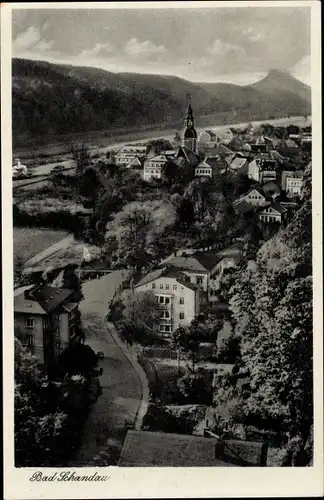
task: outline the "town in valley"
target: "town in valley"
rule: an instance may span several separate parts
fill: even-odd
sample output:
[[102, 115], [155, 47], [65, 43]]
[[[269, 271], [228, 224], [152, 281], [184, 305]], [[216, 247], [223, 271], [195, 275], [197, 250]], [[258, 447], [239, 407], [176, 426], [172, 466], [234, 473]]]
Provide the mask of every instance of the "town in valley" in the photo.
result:
[[[13, 125], [13, 167], [15, 400], [15, 467], [154, 467], [272, 467], [311, 466], [313, 458], [312, 291], [312, 127], [310, 87], [284, 69], [270, 69], [259, 81], [245, 86], [196, 82], [168, 76], [109, 72], [99, 69], [31, 60], [19, 54], [12, 61]], [[164, 55], [160, 44], [155, 54]]]

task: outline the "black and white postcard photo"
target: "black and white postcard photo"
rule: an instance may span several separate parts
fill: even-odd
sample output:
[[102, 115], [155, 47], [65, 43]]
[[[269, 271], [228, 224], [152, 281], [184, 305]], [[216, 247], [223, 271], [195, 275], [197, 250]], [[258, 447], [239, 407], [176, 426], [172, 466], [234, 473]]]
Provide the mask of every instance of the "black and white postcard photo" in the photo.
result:
[[323, 462], [322, 209], [320, 3], [316, 1], [184, 2], [21, 3], [3, 4], [1, 19], [3, 254], [5, 465], [6, 499], [107, 498], [257, 496], [321, 496], [323, 492]]

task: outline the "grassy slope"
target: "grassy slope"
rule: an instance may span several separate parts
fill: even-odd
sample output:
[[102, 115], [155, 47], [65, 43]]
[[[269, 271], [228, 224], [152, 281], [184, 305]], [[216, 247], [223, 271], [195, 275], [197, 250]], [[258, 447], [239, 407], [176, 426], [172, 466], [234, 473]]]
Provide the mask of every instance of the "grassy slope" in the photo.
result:
[[15, 227], [13, 231], [13, 242], [14, 258], [19, 257], [26, 261], [52, 245], [67, 236], [68, 233], [64, 231], [59, 231], [47, 229], [29, 228], [21, 228]]

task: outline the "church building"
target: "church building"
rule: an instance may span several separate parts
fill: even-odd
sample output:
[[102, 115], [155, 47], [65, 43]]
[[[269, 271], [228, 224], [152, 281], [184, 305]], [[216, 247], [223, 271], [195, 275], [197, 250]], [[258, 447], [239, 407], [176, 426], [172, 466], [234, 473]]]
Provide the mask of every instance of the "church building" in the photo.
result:
[[189, 94], [188, 96], [189, 102], [187, 111], [187, 115], [185, 120], [184, 141], [184, 146], [188, 148], [195, 153], [197, 153], [197, 133], [194, 126], [194, 122], [193, 111], [191, 105], [191, 98]]

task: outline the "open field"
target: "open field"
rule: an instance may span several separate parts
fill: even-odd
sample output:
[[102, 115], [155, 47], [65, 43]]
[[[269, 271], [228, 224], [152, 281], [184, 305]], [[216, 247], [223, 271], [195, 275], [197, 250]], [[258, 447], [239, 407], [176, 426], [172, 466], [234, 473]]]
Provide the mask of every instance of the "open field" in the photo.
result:
[[49, 229], [33, 228], [23, 227], [25, 228], [14, 227], [13, 232], [13, 242], [14, 258], [21, 258], [26, 261], [64, 238], [69, 234], [65, 231], [62, 231]]

